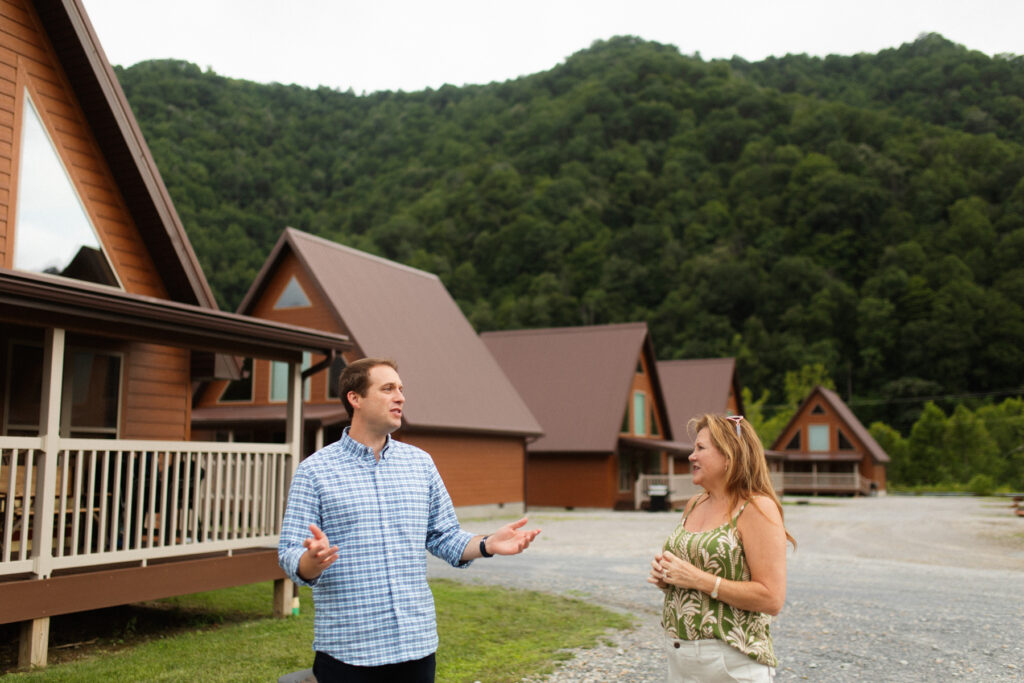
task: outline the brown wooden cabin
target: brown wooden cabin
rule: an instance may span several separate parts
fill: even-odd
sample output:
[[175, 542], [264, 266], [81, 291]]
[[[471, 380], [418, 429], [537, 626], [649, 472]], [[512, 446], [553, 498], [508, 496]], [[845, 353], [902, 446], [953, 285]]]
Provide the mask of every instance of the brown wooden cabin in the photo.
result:
[[[211, 292], [122, 91], [79, 1], [5, 0], [0, 5], [0, 623], [22, 623], [20, 664], [45, 665], [50, 616], [266, 580], [277, 579], [276, 607], [280, 613], [290, 607], [290, 584], [277, 566], [275, 545], [289, 478], [299, 459], [299, 373], [304, 353], [330, 354], [350, 348], [345, 336], [217, 311]], [[289, 425], [283, 443], [203, 443], [190, 440], [192, 384], [232, 368], [226, 356], [249, 355], [286, 364]]]
[[[430, 452], [455, 504], [463, 514], [468, 507], [524, 509], [525, 441], [541, 433], [541, 428], [437, 276], [372, 255], [290, 228], [285, 229], [237, 312], [260, 318], [310, 327], [350, 336], [354, 348], [332, 361], [315, 353], [307, 357], [306, 365], [330, 364], [330, 371], [313, 377], [304, 387], [305, 415], [305, 455], [338, 438], [348, 419], [337, 392], [337, 381], [344, 364], [363, 357], [386, 357], [396, 359], [407, 394], [402, 426], [396, 437]], [[279, 390], [280, 366], [264, 361], [255, 362], [248, 382], [212, 382], [204, 391], [192, 417], [194, 433], [210, 439], [277, 438], [284, 427], [283, 395]]]
[[[688, 431], [688, 423], [692, 418], [705, 414], [744, 415], [742, 395], [734, 358], [707, 358], [679, 360], [658, 361], [658, 370], [672, 431], [680, 442], [691, 442], [692, 436]], [[670, 458], [668, 464], [668, 474], [671, 478], [670, 486], [672, 506], [681, 506], [691, 496], [699, 492], [699, 487], [693, 486], [687, 452]], [[767, 461], [777, 492], [782, 493], [782, 456], [766, 450]]]
[[837, 494], [868, 495], [885, 492], [886, 488], [886, 465], [891, 459], [848, 407], [834, 391], [819, 386], [812, 390], [772, 446], [773, 450], [780, 452], [784, 455], [784, 486], [786, 494]]
[[672, 433], [664, 405], [653, 349], [645, 322], [613, 325], [555, 328], [484, 333], [480, 335], [541, 424], [544, 436], [528, 444], [527, 501], [529, 505], [568, 507], [635, 509], [647, 493], [639, 488], [643, 475], [666, 473], [668, 452], [686, 452], [689, 445], [672, 442]]

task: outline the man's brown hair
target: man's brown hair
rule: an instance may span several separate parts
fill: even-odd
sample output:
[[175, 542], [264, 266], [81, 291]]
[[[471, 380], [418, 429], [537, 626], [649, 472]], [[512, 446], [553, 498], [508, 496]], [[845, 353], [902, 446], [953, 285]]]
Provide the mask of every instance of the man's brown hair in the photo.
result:
[[353, 408], [346, 395], [351, 391], [364, 398], [370, 383], [369, 375], [371, 370], [375, 367], [383, 365], [389, 366], [397, 372], [398, 368], [397, 363], [391, 359], [373, 358], [363, 358], [346, 366], [339, 377], [339, 393], [343, 404], [351, 420], [353, 413]]

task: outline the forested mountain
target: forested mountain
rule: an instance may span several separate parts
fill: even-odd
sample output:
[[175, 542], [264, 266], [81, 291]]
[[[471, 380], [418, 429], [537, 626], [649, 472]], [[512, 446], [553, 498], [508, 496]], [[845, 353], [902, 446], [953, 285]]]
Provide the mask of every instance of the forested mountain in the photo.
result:
[[368, 94], [231, 80], [181, 61], [145, 62], [117, 72], [221, 306], [234, 310], [284, 226], [288, 225], [437, 273], [478, 330], [647, 320], [660, 358], [737, 355], [743, 385], [782, 401], [784, 373], [820, 362], [845, 398], [875, 400], [856, 411], [864, 420], [883, 419], [905, 432], [923, 404], [902, 398], [1000, 392], [1024, 386], [1024, 57], [988, 57], [932, 35], [876, 55], [818, 58], [792, 56], [756, 63], [703, 60], [667, 46], [627, 37], [598, 42], [548, 71], [499, 84]]

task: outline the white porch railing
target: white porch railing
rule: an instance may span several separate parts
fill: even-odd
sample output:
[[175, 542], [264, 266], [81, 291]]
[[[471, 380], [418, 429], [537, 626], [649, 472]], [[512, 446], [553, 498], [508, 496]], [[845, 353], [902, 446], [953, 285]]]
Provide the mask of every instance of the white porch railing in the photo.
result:
[[786, 472], [784, 476], [784, 484], [786, 492], [821, 492], [825, 493], [856, 492], [867, 494], [871, 491], [872, 480], [861, 476], [858, 472], [844, 473], [820, 473], [812, 472], [800, 473]]
[[[666, 474], [643, 474], [639, 475], [634, 487], [634, 506], [636, 510], [641, 509], [643, 503], [650, 503], [650, 487], [655, 486], [668, 486], [669, 507], [677, 507], [676, 503], [683, 503], [693, 496], [703, 491], [703, 488], [692, 483], [692, 473], [670, 475]], [[783, 482], [783, 473], [772, 471], [770, 477], [775, 491], [781, 494]]]
[[44, 485], [45, 459], [41, 437], [0, 437], [0, 576], [27, 573], [48, 577], [54, 570], [124, 562], [146, 562], [153, 559], [276, 545], [293, 465], [289, 444], [272, 444], [85, 439], [59, 439], [52, 485]]

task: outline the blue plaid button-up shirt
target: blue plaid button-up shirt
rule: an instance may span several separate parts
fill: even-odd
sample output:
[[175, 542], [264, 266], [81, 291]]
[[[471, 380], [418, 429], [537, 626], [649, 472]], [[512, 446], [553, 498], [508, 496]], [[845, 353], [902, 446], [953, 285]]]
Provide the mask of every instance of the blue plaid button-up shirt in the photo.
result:
[[[346, 429], [340, 440], [321, 449], [300, 464], [291, 485], [279, 543], [279, 564], [295, 583], [314, 587], [315, 625], [313, 648], [351, 665], [373, 666], [420, 659], [436, 651], [438, 643], [433, 597], [426, 579], [426, 550], [455, 566], [462, 567], [461, 555], [473, 535], [460, 529], [448, 492], [430, 456], [419, 448], [388, 438], [378, 462], [372, 450], [350, 438]], [[297, 569], [311, 523], [316, 524], [339, 549], [337, 561], [309, 583], [298, 576]]]

